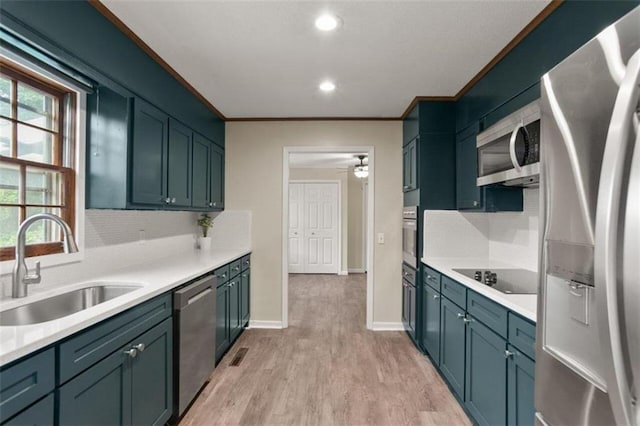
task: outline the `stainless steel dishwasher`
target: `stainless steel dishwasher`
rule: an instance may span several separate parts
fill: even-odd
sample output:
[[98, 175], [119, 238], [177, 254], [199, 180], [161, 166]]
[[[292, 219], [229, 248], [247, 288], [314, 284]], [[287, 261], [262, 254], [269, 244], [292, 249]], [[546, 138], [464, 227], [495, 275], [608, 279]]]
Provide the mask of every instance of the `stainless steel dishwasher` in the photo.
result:
[[216, 280], [215, 275], [209, 275], [174, 292], [174, 387], [174, 413], [178, 418], [182, 416], [200, 390], [207, 381], [215, 366], [216, 299]]

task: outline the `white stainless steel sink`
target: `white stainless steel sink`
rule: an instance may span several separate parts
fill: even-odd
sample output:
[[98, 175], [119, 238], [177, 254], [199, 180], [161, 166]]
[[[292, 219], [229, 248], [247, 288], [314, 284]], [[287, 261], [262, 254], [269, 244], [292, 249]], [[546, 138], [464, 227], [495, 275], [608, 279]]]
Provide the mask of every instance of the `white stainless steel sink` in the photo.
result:
[[89, 308], [139, 289], [143, 285], [131, 283], [88, 283], [87, 287], [76, 289], [0, 312], [0, 326], [16, 326], [36, 324], [61, 318]]

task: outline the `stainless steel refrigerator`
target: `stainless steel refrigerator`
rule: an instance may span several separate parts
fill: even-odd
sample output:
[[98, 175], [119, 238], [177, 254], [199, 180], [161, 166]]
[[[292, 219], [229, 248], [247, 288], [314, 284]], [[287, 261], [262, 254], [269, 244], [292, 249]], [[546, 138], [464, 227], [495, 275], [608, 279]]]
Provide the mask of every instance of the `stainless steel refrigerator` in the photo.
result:
[[640, 425], [639, 403], [640, 389], [640, 92], [640, 7], [637, 7], [543, 76], [541, 94], [541, 242], [535, 387], [536, 423], [554, 426], [567, 425]]

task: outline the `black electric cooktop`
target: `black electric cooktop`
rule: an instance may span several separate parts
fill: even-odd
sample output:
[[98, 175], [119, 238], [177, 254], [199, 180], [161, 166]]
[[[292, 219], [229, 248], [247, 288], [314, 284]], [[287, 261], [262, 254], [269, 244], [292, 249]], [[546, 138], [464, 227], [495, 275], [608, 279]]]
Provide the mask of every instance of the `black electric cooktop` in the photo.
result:
[[454, 271], [506, 294], [537, 294], [538, 282], [537, 273], [531, 271], [520, 269], [494, 269], [490, 270], [475, 268], [477, 269], [453, 269]]

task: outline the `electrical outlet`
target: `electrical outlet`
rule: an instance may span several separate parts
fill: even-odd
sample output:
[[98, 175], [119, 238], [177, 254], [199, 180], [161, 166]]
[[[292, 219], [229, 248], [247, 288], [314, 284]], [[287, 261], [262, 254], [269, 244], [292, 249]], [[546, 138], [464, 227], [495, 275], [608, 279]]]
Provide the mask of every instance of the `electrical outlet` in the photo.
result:
[[385, 242], [385, 237], [384, 233], [378, 233], [377, 236], [377, 243], [380, 244], [384, 244]]
[[144, 229], [140, 229], [142, 230], [139, 230], [139, 242], [144, 242], [146, 239], [146, 231]]

